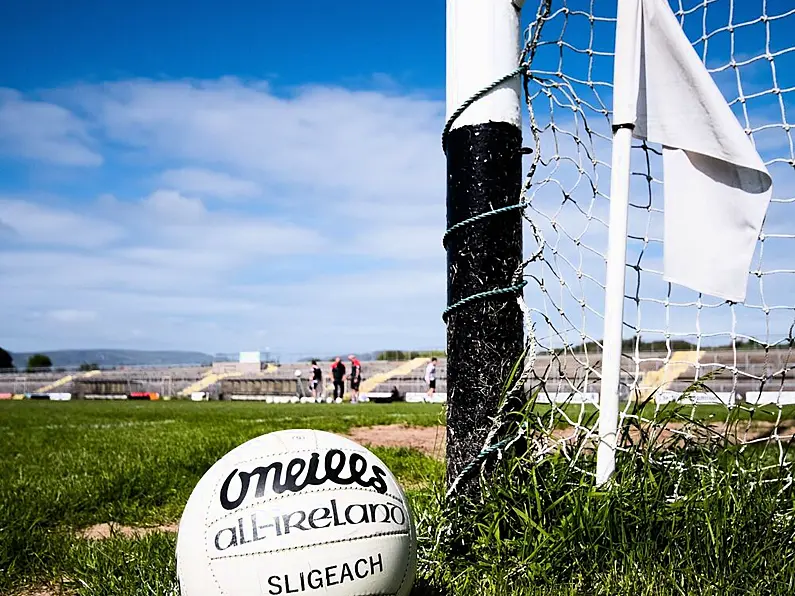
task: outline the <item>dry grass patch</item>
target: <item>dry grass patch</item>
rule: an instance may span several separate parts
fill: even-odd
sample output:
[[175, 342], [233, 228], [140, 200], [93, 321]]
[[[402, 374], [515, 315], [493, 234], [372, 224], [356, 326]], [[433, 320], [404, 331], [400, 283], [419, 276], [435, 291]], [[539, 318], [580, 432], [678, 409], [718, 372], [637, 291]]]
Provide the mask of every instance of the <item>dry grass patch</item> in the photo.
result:
[[442, 426], [420, 427], [395, 424], [364, 427], [351, 428], [347, 435], [353, 440], [364, 445], [383, 447], [400, 447], [413, 448], [437, 459], [444, 459], [446, 444], [446, 427]]
[[176, 533], [178, 530], [178, 523], [165, 524], [156, 526], [138, 527], [109, 523], [99, 523], [84, 529], [79, 532], [79, 537], [90, 540], [101, 540], [119, 536], [127, 538], [139, 538], [155, 532], [161, 532]]

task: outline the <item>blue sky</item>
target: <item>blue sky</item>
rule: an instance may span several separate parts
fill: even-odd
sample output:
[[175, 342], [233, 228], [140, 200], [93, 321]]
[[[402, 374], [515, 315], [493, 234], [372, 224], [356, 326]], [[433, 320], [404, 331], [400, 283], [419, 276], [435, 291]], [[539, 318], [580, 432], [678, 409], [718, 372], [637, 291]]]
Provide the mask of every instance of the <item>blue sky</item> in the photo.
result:
[[13, 350], [85, 347], [181, 348], [220, 352], [267, 348], [280, 353], [443, 346], [444, 256], [440, 241], [444, 223], [444, 169], [439, 137], [443, 116], [444, 72], [444, 3], [408, 2], [388, 7], [368, 2], [234, 2], [223, 6], [210, 2], [141, 2], [126, 6], [105, 2], [13, 2], [0, 8], [0, 55], [16, 57], [0, 66], [0, 273], [15, 295], [0, 315], [0, 344]]
[[245, 79], [264, 79], [286, 86], [318, 84], [373, 86], [381, 73], [388, 82], [440, 94], [444, 85], [444, 3], [415, 0], [386, 5], [358, 0], [334, 3], [309, 0], [304, 2], [234, 1], [221, 5], [209, 0], [187, 2], [146, 0], [126, 5], [98, 0], [77, 0], [72, 2], [8, 0], [1, 9], [3, 34], [0, 43], [1, 54], [18, 58], [3, 63], [3, 85], [25, 90], [69, 84], [145, 77], [164, 80], [186, 78], [209, 79], [232, 75]]
[[[0, 345], [13, 351], [103, 347], [201, 350], [213, 352], [266, 349], [286, 356], [393, 348], [444, 347], [445, 257], [441, 242], [445, 221], [445, 169], [439, 139], [444, 117], [444, 2], [413, 1], [394, 4], [366, 2], [149, 2], [55, 2], [8, 0], [0, 5], [0, 55], [9, 58], [0, 62], [0, 284], [4, 290], [0, 320]], [[748, 102], [748, 126], [773, 175], [778, 199], [792, 198], [791, 145], [782, 118], [792, 121], [789, 96], [762, 93]], [[603, 275], [605, 226], [586, 220], [590, 253], [574, 242], [568, 248], [573, 263], [584, 256], [595, 276]], [[581, 49], [588, 45], [590, 23], [585, 17], [557, 15], [544, 29], [547, 41], [555, 41], [566, 20], [566, 41]], [[755, 304], [790, 304], [791, 285], [783, 274], [770, 274], [748, 291]], [[762, 21], [735, 30], [735, 58], [759, 57], [767, 37]], [[773, 77], [767, 60], [756, 60], [739, 68], [744, 94], [770, 91]], [[694, 321], [663, 312], [649, 300], [643, 326], [693, 329]], [[707, 65], [715, 70], [727, 65], [729, 33], [723, 30], [710, 37]], [[769, 22], [771, 52], [790, 46], [790, 17]], [[730, 333], [732, 313], [717, 308], [706, 312], [700, 327]], [[794, 53], [777, 56], [779, 87], [793, 88]], [[659, 204], [629, 220], [659, 238]], [[588, 78], [586, 54], [565, 49], [565, 66], [575, 77]], [[714, 76], [729, 101], [739, 96], [736, 73], [721, 69]], [[761, 0], [735, 0], [735, 22], [758, 17]], [[560, 51], [554, 44], [539, 52], [534, 67], [555, 72]], [[708, 30], [727, 24], [727, 2], [709, 3]], [[599, 21], [593, 49], [611, 51], [612, 24]], [[608, 171], [601, 171], [600, 197], [592, 198], [592, 213], [605, 218]], [[578, 184], [587, 199], [591, 186], [565, 167], [555, 174], [564, 187]], [[609, 81], [613, 59], [598, 54], [590, 76]], [[686, 13], [685, 30], [693, 41], [705, 26], [698, 10]], [[577, 312], [580, 297], [599, 312], [599, 291], [583, 290], [572, 298]], [[609, 121], [585, 108], [591, 128], [609, 136]], [[659, 269], [660, 245], [646, 246], [644, 267]], [[559, 105], [555, 116], [558, 126], [575, 130], [572, 112]], [[540, 194], [538, 208], [558, 212], [561, 196]], [[582, 213], [556, 214], [559, 225], [583, 226]], [[667, 291], [656, 275], [641, 290], [657, 298]], [[766, 320], [751, 309], [749, 334], [763, 334]], [[609, 162], [609, 143], [594, 141], [596, 159]], [[583, 147], [555, 146], [549, 138], [544, 155], [565, 149], [576, 155]], [[767, 0], [769, 14], [784, 14], [785, 0]], [[544, 310], [544, 296], [528, 289], [530, 305]], [[762, 268], [791, 249], [768, 249]], [[599, 337], [599, 317], [579, 326]], [[527, 0], [524, 21], [535, 15], [536, 2]], [[598, 104], [590, 89], [578, 87], [580, 97]], [[675, 288], [674, 297], [686, 303], [695, 299]], [[589, 8], [589, 0], [568, 0], [571, 7]], [[609, 89], [603, 88], [601, 100], [609, 107]], [[686, 0], [685, 7], [704, 6], [700, 0]]]

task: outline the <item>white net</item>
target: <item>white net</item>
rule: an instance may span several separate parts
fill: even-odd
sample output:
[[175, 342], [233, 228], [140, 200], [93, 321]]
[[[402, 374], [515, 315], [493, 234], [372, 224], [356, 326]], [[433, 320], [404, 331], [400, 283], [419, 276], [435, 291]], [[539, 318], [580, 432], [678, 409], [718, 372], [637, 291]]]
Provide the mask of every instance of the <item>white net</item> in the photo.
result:
[[[789, 0], [671, 0], [671, 6], [690, 40], [766, 164], [773, 179], [774, 193], [753, 259], [745, 304], [728, 303], [662, 280], [663, 199], [661, 146], [633, 141], [624, 310], [624, 346], [621, 367], [621, 396], [626, 416], [633, 402], [647, 399], [658, 408], [671, 401], [684, 401], [708, 413], [720, 409], [767, 410], [766, 421], [749, 416], [740, 440], [771, 442], [781, 447], [792, 437], [790, 404], [795, 404], [792, 343], [795, 314], [795, 155], [790, 120], [795, 112], [795, 8]], [[574, 428], [591, 427], [595, 417], [585, 417], [599, 400], [610, 184], [613, 47], [615, 40], [615, 3], [584, 0], [543, 0], [528, 29], [526, 95], [529, 117], [525, 136], [534, 152], [528, 159], [529, 173], [525, 188], [527, 256], [539, 255], [527, 265], [525, 299], [534, 324], [535, 354], [533, 387], [543, 387], [539, 400], [585, 404], [576, 416], [568, 409]], [[535, 6], [525, 5], [527, 15]]]

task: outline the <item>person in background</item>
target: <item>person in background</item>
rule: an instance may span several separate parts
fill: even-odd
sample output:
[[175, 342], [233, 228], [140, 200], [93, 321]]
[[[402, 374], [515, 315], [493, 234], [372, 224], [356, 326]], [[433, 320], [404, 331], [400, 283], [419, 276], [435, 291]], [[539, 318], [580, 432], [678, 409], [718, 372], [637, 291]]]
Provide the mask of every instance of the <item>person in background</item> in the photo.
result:
[[323, 389], [322, 385], [323, 379], [322, 370], [315, 359], [311, 361], [312, 367], [312, 375], [310, 383], [310, 387], [312, 396], [317, 402], [322, 398]]
[[435, 393], [436, 385], [436, 374], [437, 358], [433, 357], [428, 365], [427, 364], [425, 375], [425, 380], [428, 386], [427, 395], [428, 402], [430, 401]]
[[334, 387], [334, 397], [336, 403], [341, 403], [344, 393], [346, 368], [340, 357], [336, 357], [331, 366], [331, 370]]
[[361, 381], [361, 362], [352, 354], [348, 356], [348, 358], [351, 364], [351, 373], [349, 377], [351, 392], [351, 402], [356, 404], [359, 400], [359, 389]]

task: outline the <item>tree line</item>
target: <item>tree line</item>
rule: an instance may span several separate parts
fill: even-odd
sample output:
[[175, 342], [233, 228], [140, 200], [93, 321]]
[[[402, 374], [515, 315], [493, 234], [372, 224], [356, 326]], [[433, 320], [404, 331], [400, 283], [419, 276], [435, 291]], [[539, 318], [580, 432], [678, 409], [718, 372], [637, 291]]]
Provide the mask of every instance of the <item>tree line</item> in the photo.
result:
[[420, 351], [387, 350], [386, 350], [378, 353], [377, 360], [382, 361], [395, 361], [410, 360], [416, 358], [446, 357], [446, 352], [442, 350]]
[[[52, 370], [53, 364], [51, 359], [48, 355], [41, 353], [36, 353], [29, 356], [26, 363], [25, 370], [29, 372], [40, 370]], [[17, 370], [11, 353], [0, 347], [0, 371], [15, 371]], [[79, 366], [78, 370], [82, 372], [94, 370], [99, 370], [99, 365], [95, 363], [83, 363]]]

